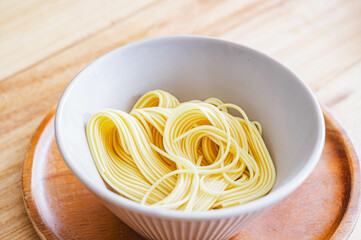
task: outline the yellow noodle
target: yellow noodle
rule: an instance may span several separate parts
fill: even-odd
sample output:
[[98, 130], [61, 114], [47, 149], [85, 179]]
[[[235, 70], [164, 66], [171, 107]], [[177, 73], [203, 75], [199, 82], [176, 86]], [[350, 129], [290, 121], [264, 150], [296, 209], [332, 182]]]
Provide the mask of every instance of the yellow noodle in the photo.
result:
[[[90, 118], [86, 126], [86, 134], [90, 150], [97, 168], [104, 181], [117, 193], [134, 201], [157, 208], [191, 211], [203, 211], [239, 205], [259, 198], [267, 194], [273, 187], [276, 176], [274, 165], [262, 137], [262, 125], [256, 121], [250, 121], [245, 113], [240, 107], [233, 104], [225, 104], [218, 98], [209, 98], [204, 101], [194, 100], [187, 102], [181, 103], [172, 95], [162, 90], [155, 90], [145, 94], [138, 100], [129, 114], [122, 111], [111, 109], [106, 109], [96, 113]], [[231, 108], [240, 113], [242, 117], [235, 117], [227, 111]]]

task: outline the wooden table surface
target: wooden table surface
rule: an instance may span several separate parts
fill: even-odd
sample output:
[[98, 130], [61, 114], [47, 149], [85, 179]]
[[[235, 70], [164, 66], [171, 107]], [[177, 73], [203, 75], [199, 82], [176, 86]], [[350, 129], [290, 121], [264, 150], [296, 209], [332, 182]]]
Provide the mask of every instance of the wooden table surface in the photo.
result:
[[[69, 81], [85, 66], [99, 56], [115, 48], [137, 40], [158, 36], [181, 34], [191, 34], [215, 36], [245, 44], [263, 51], [275, 57], [290, 67], [304, 79], [322, 103], [326, 105], [347, 130], [357, 150], [361, 151], [361, 58], [361, 0], [329, 0], [325, 1], [303, 0], [271, 0], [267, 1], [255, 0], [235, 1], [199, 0], [167, 1], [163, 0], [119, 1], [96, 1], [0, 0], [0, 7], [0, 239], [37, 239], [36, 234], [30, 223], [23, 204], [21, 190], [21, 175], [24, 158], [31, 136], [43, 118], [56, 104]], [[350, 239], [361, 239], [361, 221], [360, 219]]]

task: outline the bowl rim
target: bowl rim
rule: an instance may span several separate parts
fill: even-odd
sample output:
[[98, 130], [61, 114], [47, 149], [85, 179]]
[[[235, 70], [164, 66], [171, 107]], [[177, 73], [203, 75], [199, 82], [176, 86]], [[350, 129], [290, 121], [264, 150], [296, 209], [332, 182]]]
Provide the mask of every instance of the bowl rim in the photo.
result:
[[[169, 218], [183, 220], [201, 220], [225, 218], [253, 212], [271, 207], [283, 199], [301, 185], [314, 169], [322, 153], [325, 139], [325, 125], [322, 110], [316, 98], [310, 89], [306, 84], [296, 73], [274, 58], [267, 54], [237, 42], [222, 39], [214, 37], [194, 35], [173, 35], [171, 36], [165, 36], [146, 39], [127, 44], [117, 48], [97, 58], [81, 70], [70, 82], [64, 91], [58, 104], [55, 116], [55, 136], [59, 151], [68, 167], [77, 178], [89, 189], [99, 197], [114, 204], [133, 211], [155, 217]], [[262, 197], [247, 203], [241, 205], [228, 208], [199, 212], [189, 212], [177, 210], [172, 210], [160, 209], [143, 205], [123, 197], [107, 189], [102, 188], [98, 186], [91, 181], [76, 167], [66, 149], [62, 134], [62, 125], [60, 121], [62, 117], [64, 105], [73, 86], [84, 73], [100, 62], [105, 58], [115, 55], [128, 48], [160, 41], [181, 41], [184, 40], [189, 40], [213, 42], [239, 48], [257, 55], [262, 58], [272, 62], [283, 70], [289, 72], [293, 79], [312, 101], [312, 106], [316, 112], [318, 129], [318, 134], [316, 143], [308, 160], [301, 170], [286, 183], [278, 189], [269, 193]]]

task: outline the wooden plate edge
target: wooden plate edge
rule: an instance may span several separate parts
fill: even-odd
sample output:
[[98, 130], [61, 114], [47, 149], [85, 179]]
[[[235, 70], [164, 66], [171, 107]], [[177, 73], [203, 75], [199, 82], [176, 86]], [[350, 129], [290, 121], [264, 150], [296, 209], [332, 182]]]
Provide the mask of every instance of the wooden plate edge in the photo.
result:
[[[353, 144], [346, 130], [342, 126], [338, 120], [332, 115], [327, 107], [323, 105], [322, 108], [324, 114], [326, 125], [331, 126], [333, 130], [337, 132], [338, 140], [342, 143], [344, 151], [347, 157], [348, 161], [349, 169], [351, 173], [350, 180], [351, 184], [350, 189], [350, 194], [342, 218], [330, 239], [334, 240], [339, 239], [347, 239], [351, 235], [352, 231], [355, 228], [360, 212], [361, 197], [360, 199], [361, 191], [360, 192], [361, 185], [360, 166], [358, 154], [357, 154]], [[345, 231], [346, 228], [350, 231]]]
[[[36, 206], [36, 204], [31, 194], [32, 191], [31, 186], [31, 178], [33, 163], [34, 154], [39, 140], [45, 128], [49, 122], [54, 116], [56, 109], [56, 107], [50, 111], [42, 121], [38, 127], [35, 131], [31, 139], [29, 146], [27, 150], [23, 167], [22, 176], [22, 196], [26, 211], [29, 218], [36, 232], [41, 239], [57, 239], [55, 234], [49, 230], [46, 224], [43, 220]], [[26, 196], [25, 194], [30, 194]], [[30, 213], [30, 209], [32, 210]]]

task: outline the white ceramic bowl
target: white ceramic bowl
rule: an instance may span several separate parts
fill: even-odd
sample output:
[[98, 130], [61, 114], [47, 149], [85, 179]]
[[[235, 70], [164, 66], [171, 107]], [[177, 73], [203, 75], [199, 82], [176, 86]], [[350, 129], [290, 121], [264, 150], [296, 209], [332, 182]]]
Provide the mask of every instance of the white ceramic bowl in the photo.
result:
[[[317, 164], [323, 148], [325, 131], [322, 112], [317, 101], [306, 84], [289, 69], [274, 59], [254, 50], [236, 43], [209, 37], [193, 36], [169, 36], [139, 41], [116, 49], [95, 60], [80, 72], [67, 87], [59, 103], [55, 120], [57, 142], [62, 156], [73, 173], [113, 212], [123, 221], [144, 237], [151, 239], [227, 239], [234, 235], [296, 189], [307, 177]], [[264, 131], [264, 138], [276, 166], [277, 180], [272, 190], [268, 195], [241, 206], [204, 212], [190, 212], [162, 210], [144, 206], [115, 194], [107, 189], [97, 171], [88, 148], [84, 128], [91, 114], [106, 107], [129, 111], [136, 99], [146, 92], [155, 89], [160, 89], [171, 92], [182, 101], [197, 99], [205, 99], [212, 96], [220, 98], [225, 101], [237, 104], [243, 108], [252, 120], [257, 120], [262, 124]]]

